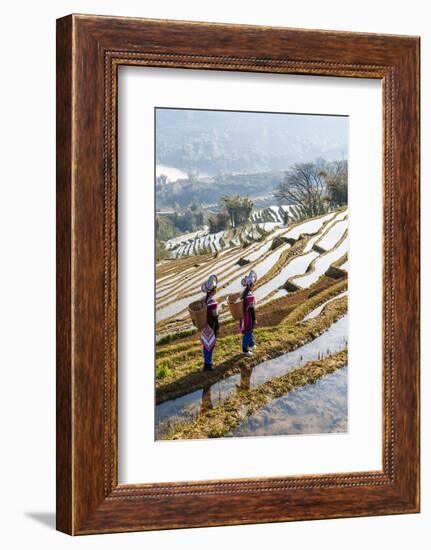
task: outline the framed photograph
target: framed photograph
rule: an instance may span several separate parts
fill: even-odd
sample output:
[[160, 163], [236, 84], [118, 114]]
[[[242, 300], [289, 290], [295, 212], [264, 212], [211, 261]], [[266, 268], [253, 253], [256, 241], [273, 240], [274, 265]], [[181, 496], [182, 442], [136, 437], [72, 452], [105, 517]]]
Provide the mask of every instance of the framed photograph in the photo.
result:
[[73, 15], [57, 20], [57, 528], [69, 535], [419, 512], [419, 37]]

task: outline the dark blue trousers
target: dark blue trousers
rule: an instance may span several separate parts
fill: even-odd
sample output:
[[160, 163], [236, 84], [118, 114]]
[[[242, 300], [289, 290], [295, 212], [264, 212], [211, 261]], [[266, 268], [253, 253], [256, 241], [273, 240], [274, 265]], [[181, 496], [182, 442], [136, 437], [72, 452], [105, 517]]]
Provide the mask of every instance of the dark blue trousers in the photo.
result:
[[213, 354], [214, 346], [209, 352], [204, 346], [203, 348], [204, 364], [208, 366], [212, 366], [213, 360], [212, 358]]
[[249, 349], [254, 347], [254, 338], [253, 333], [252, 331], [248, 331], [244, 333], [243, 332], [242, 343], [242, 351], [246, 353]]

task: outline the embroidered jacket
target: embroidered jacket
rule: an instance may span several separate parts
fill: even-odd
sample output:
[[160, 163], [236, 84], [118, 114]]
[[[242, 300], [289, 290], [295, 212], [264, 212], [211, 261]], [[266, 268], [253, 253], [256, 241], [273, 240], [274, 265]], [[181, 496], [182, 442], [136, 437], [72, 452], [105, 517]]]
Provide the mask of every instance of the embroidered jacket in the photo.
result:
[[206, 301], [207, 307], [207, 322], [214, 332], [217, 333], [219, 328], [218, 315], [217, 316], [218, 305], [215, 299], [211, 297]]
[[218, 305], [214, 298], [210, 298], [206, 300], [205, 299], [207, 307], [207, 325], [201, 332], [201, 342], [205, 349], [210, 351], [214, 348], [219, 327], [218, 317], [217, 313]]
[[255, 312], [256, 297], [250, 292], [244, 297], [244, 314], [243, 318], [240, 322], [240, 329], [242, 333], [253, 331], [256, 319]]

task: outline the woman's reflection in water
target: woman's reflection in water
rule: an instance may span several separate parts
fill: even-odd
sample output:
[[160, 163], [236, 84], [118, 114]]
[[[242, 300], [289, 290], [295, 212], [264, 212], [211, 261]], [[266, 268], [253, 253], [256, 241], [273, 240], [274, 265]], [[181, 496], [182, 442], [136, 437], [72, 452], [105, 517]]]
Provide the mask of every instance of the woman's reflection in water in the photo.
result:
[[247, 366], [243, 366], [241, 369], [241, 375], [240, 384], [237, 385], [237, 392], [246, 391], [250, 390], [252, 368], [251, 368]]
[[200, 413], [202, 414], [211, 409], [213, 409], [213, 406], [211, 394], [211, 384], [203, 389], [203, 390]]
[[[237, 393], [250, 390], [251, 380], [252, 368], [246, 366], [241, 368], [241, 372], [240, 383], [236, 385]], [[212, 399], [211, 385], [204, 387], [203, 390], [201, 403], [200, 410], [200, 415], [214, 408], [214, 405]]]

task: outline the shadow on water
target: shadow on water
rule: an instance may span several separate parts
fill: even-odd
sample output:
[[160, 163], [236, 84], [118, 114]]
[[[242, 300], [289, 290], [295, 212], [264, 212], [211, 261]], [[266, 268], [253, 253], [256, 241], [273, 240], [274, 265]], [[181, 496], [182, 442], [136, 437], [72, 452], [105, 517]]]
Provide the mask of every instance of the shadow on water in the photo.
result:
[[348, 321], [348, 315], [345, 315], [331, 326], [328, 330], [312, 341], [297, 349], [273, 359], [263, 362], [251, 368], [243, 368], [240, 374], [235, 374], [206, 387], [169, 401], [157, 405], [155, 415], [156, 439], [161, 439], [175, 424], [193, 421], [202, 413], [221, 404], [237, 391], [249, 390], [272, 379], [304, 365], [310, 361], [319, 359], [344, 349], [347, 345]]

